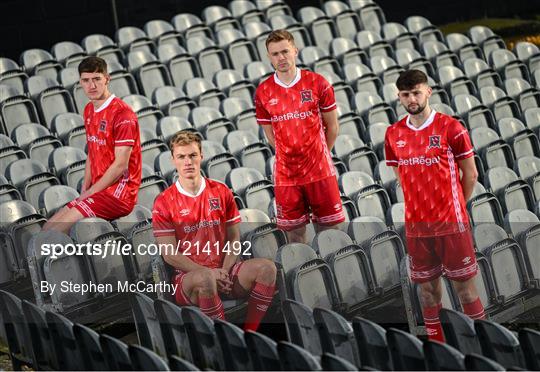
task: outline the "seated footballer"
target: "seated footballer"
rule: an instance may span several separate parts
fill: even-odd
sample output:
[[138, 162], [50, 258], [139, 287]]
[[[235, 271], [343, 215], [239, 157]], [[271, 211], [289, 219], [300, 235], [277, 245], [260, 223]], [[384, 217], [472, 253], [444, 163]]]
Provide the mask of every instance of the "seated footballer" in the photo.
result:
[[170, 142], [173, 163], [179, 176], [178, 181], [156, 197], [153, 209], [153, 223], [154, 235], [158, 244], [162, 247], [166, 245], [173, 246], [175, 250], [162, 249], [163, 260], [176, 269], [171, 281], [180, 286], [175, 295], [178, 305], [197, 305], [208, 317], [224, 319], [224, 311], [220, 294], [235, 298], [249, 297], [247, 316], [243, 330], [256, 330], [265, 314], [273, 298], [276, 276], [276, 268], [274, 263], [268, 259], [256, 258], [237, 262], [240, 244], [240, 234], [239, 225], [241, 218], [230, 189], [223, 183], [200, 176], [200, 171], [203, 155], [201, 151], [201, 140], [198, 135], [188, 131], [180, 131], [174, 135]]

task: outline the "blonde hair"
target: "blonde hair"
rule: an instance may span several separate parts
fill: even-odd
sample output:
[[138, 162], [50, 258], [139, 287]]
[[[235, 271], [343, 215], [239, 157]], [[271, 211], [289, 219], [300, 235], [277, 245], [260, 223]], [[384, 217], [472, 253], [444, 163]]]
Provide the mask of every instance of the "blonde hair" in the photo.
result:
[[199, 135], [193, 132], [186, 130], [181, 130], [174, 135], [171, 139], [169, 143], [169, 147], [172, 154], [174, 155], [173, 151], [175, 146], [183, 146], [188, 145], [192, 143], [197, 143], [199, 149], [202, 154], [202, 148], [201, 139]]
[[278, 29], [280, 30], [275, 30], [270, 33], [267, 38], [265, 43], [267, 50], [269, 44], [274, 42], [278, 42], [284, 40], [286, 40], [290, 42], [294, 45], [295, 45], [294, 38], [294, 36], [289, 32], [283, 29]]

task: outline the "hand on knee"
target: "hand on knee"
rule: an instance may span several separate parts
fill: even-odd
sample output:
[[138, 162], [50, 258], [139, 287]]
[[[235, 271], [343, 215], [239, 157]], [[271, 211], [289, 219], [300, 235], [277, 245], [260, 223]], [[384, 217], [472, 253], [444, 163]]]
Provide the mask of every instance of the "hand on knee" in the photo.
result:
[[199, 294], [205, 297], [209, 297], [213, 296], [217, 294], [217, 285], [215, 277], [211, 269], [205, 269], [200, 271], [199, 277], [197, 281], [197, 285]]

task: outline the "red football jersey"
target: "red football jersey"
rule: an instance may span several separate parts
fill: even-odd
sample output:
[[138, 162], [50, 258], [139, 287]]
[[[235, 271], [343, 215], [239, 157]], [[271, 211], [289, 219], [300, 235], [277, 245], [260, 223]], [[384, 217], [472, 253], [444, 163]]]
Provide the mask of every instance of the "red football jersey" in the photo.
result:
[[335, 175], [335, 170], [326, 141], [324, 124], [321, 113], [337, 109], [333, 88], [322, 76], [316, 73], [297, 68], [296, 78], [288, 85], [280, 81], [276, 73], [260, 84], [256, 91], [255, 97], [256, 117], [259, 125], [272, 125], [276, 147], [276, 159], [274, 167], [274, 174], [275, 184], [282, 186], [307, 184]]
[[152, 220], [154, 236], [175, 236], [177, 241], [178, 253], [184, 255], [200, 265], [210, 268], [221, 268], [225, 257], [223, 250], [228, 249], [233, 250], [232, 246], [227, 247], [227, 226], [241, 222], [241, 218], [232, 193], [226, 185], [212, 179], [202, 178], [202, 185], [197, 195], [193, 195], [184, 190], [178, 181], [163, 192], [157, 197], [154, 203]]
[[95, 184], [104, 174], [113, 162], [115, 158], [115, 146], [132, 146], [132, 151], [130, 155], [128, 168], [117, 182], [108, 187], [104, 191], [119, 199], [135, 205], [141, 180], [141, 170], [142, 162], [139, 127], [137, 117], [130, 107], [120, 99], [112, 95], [96, 110], [92, 103], [87, 104], [84, 111], [85, 124], [88, 153], [91, 169], [91, 183]]
[[398, 167], [401, 182], [405, 200], [405, 223], [407, 236], [414, 237], [436, 236], [465, 231], [469, 226], [469, 221], [462, 189], [457, 161], [465, 159], [474, 155], [473, 148], [467, 131], [458, 121], [451, 117], [432, 110], [431, 115], [421, 127], [415, 128], [409, 121], [409, 115], [388, 128], [385, 140], [386, 165]]

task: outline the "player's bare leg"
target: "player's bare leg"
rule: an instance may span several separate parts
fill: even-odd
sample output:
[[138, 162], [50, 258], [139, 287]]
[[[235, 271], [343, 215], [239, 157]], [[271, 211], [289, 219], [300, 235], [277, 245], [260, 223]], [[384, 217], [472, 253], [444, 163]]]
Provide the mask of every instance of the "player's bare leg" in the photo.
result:
[[452, 283], [456, 291], [462, 305], [465, 314], [466, 314], [473, 319], [484, 319], [485, 315], [483, 306], [479, 298], [477, 290], [475, 283], [475, 276], [464, 281], [453, 280]]
[[335, 229], [338, 230], [342, 224], [343, 223], [337, 223], [339, 224], [331, 225], [327, 225], [315, 224], [315, 231], [317, 232], [321, 232], [327, 230]]
[[177, 290], [183, 290], [192, 303], [198, 305], [203, 312], [210, 317], [224, 319], [224, 314], [223, 305], [218, 294], [218, 288], [215, 275], [211, 269], [207, 268], [204, 268], [186, 273], [182, 281], [182, 288]]
[[288, 242], [291, 243], [301, 243], [306, 244], [306, 227], [305, 225], [301, 227], [293, 230], [287, 231]]
[[84, 217], [78, 209], [74, 207], [71, 208], [65, 207], [51, 217], [43, 227], [42, 230], [45, 231], [53, 230], [62, 232], [68, 235], [72, 226], [78, 221], [84, 218]]
[[444, 338], [439, 316], [439, 312], [442, 307], [442, 285], [440, 277], [439, 277], [431, 281], [420, 283], [423, 316], [427, 334], [429, 339], [444, 342]]
[[244, 326], [244, 330], [251, 330], [256, 331], [270, 304], [274, 295], [277, 270], [275, 264], [267, 259], [255, 258], [243, 262], [238, 274], [238, 281], [234, 283], [232, 292], [234, 296], [242, 297], [249, 294], [248, 309]]

